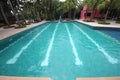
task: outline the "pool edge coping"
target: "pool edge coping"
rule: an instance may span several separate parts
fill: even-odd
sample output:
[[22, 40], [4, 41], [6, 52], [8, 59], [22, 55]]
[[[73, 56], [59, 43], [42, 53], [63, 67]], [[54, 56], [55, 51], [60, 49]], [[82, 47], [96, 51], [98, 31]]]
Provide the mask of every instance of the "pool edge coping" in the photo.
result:
[[51, 80], [51, 78], [45, 77], [23, 77], [11, 76], [0, 76], [0, 80]]
[[[111, 28], [116, 29], [120, 29], [120, 26], [117, 25], [117, 26], [112, 25], [108, 25], [98, 24], [97, 23], [93, 22], [85, 22], [81, 20], [73, 20], [75, 21], [89, 26], [93, 28]], [[95, 23], [94, 25], [90, 23]]]
[[[49, 77], [24, 77], [10, 76], [0, 76], [0, 80], [53, 80]], [[115, 76], [117, 77], [81, 77], [75, 79], [77, 80], [120, 80], [120, 76]]]
[[120, 76], [115, 76], [117, 77], [96, 77], [84, 78], [76, 78], [76, 80], [120, 80]]

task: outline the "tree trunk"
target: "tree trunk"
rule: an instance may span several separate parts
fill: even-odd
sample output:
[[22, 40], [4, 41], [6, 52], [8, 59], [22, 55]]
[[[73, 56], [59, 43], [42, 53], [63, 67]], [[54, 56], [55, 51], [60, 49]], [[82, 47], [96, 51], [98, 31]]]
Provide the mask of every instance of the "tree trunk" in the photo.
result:
[[37, 21], [40, 22], [41, 21], [40, 16], [38, 11], [37, 13]]
[[109, 7], [106, 12], [104, 19], [106, 22], [107, 18], [109, 11], [110, 7]]
[[73, 21], [76, 17], [76, 9], [74, 9]]
[[113, 0], [110, 0], [110, 2], [108, 6], [108, 8], [106, 12], [104, 20], [106, 21], [107, 19], [108, 14], [111, 9], [111, 6], [113, 2]]
[[71, 9], [69, 8], [68, 14], [68, 18], [71, 19]]
[[2, 6], [2, 3], [0, 1], [0, 9], [5, 21], [5, 22], [9, 27], [10, 25], [6, 16]]
[[116, 12], [116, 11], [112, 9], [110, 12], [111, 12], [111, 20], [114, 20], [115, 16], [114, 17], [114, 12]]
[[17, 21], [17, 24], [20, 25], [18, 15], [17, 17], [17, 13], [14, 9], [12, 4], [10, 0], [8, 0], [9, 3], [12, 10]]
[[[24, 16], [21, 12], [21, 15], [26, 25], [26, 21]], [[18, 0], [16, 0], [17, 3], [20, 8], [19, 4], [20, 5]]]
[[120, 8], [117, 12], [117, 16], [116, 16], [118, 20], [120, 17]]
[[[34, 3], [32, 3], [32, 10], [31, 8], [33, 19], [34, 17], [34, 21], [38, 20], [36, 18], [37, 13], [36, 15], [36, 9]], [[31, 2], [33, 1], [31, 0], [30, 0]]]
[[49, 11], [49, 15], [51, 21], [52, 19], [52, 12], [53, 14], [52, 5], [52, 0], [50, 0], [49, 7], [50, 7]]

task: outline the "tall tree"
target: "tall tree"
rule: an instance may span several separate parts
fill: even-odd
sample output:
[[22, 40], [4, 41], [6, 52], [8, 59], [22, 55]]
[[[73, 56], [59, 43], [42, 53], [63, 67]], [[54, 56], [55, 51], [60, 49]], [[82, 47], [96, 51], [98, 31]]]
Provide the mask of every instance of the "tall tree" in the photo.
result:
[[[77, 4], [79, 0], [66, 0], [65, 2], [61, 2], [58, 0], [35, 0], [34, 5], [34, 10], [32, 6], [33, 6], [32, 3], [28, 2], [25, 3], [24, 9], [23, 13], [24, 11], [25, 16], [29, 16], [28, 15], [31, 17], [34, 16], [35, 13], [35, 15], [38, 19], [38, 17], [42, 18], [46, 19], [44, 18], [49, 19], [55, 19], [55, 17], [58, 17], [59, 13], [62, 17], [63, 14], [68, 12], [68, 17], [71, 18], [72, 18], [73, 15], [71, 14], [72, 12], [75, 16], [76, 12], [75, 12], [77, 8], [78, 10], [77, 5]], [[33, 11], [31, 11], [32, 9]], [[34, 14], [33, 13], [34, 11]]]
[[[22, 12], [21, 8], [22, 10], [22, 6], [19, 1], [20, 0], [16, 0], [17, 6], [18, 7], [17, 11], [21, 11], [17, 13], [21, 13], [20, 14], [22, 17], [25, 23], [26, 23], [26, 21], [24, 15], [23, 16]], [[20, 7], [20, 5], [21, 5], [21, 6]]]
[[12, 0], [8, 0], [8, 4], [9, 4], [12, 10], [17, 21], [17, 24], [20, 25], [19, 21], [18, 14], [14, 8], [13, 9], [13, 5], [11, 1]]
[[65, 1], [63, 6], [65, 7], [63, 7], [68, 13], [68, 18], [71, 19], [72, 17], [72, 10], [76, 9], [77, 4], [77, 0], [67, 0]]
[[118, 3], [117, 0], [102, 0], [102, 1], [98, 6], [99, 9], [105, 9], [106, 11], [104, 19], [106, 22], [106, 20], [108, 16], [108, 14], [110, 11], [114, 6], [112, 5], [118, 5], [119, 1]]
[[3, 6], [4, 3], [1, 1], [0, 2], [0, 9], [4, 19], [7, 25], [10, 26], [9, 22], [8, 21], [7, 17], [4, 11]]

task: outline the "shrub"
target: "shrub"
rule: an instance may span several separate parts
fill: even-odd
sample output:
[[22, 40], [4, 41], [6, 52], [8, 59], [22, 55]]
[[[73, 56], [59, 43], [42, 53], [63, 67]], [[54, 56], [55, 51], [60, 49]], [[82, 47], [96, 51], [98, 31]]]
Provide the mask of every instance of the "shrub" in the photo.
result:
[[97, 19], [97, 21], [104, 21], [104, 19]]
[[27, 26], [23, 24], [20, 25], [16, 26], [15, 29], [23, 28]]
[[103, 21], [98, 21], [98, 24], [106, 24], [107, 25], [111, 23], [104, 21]]
[[66, 21], [71, 21], [71, 19], [70, 18], [66, 18]]
[[14, 26], [5, 26], [2, 28], [6, 29], [16, 27]]
[[94, 20], [90, 19], [86, 19], [82, 21], [89, 22], [96, 22]]
[[30, 23], [26, 23], [25, 25], [30, 25]]
[[116, 20], [116, 23], [120, 24], [120, 20]]

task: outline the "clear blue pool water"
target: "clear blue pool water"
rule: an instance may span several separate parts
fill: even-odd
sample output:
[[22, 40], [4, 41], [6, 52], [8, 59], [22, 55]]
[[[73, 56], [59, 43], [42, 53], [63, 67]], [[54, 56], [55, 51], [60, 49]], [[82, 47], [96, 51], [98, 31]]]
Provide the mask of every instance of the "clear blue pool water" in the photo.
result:
[[[49, 77], [53, 80], [74, 80], [78, 77], [103, 77], [116, 76], [120, 76], [120, 70], [119, 72], [120, 66], [120, 42], [119, 42], [114, 39], [107, 36], [101, 32], [98, 31], [93, 29], [86, 25], [80, 24], [82, 23], [72, 22], [50, 22], [36, 27], [28, 31], [25, 31], [21, 33], [14, 36], [12, 36], [5, 40], [1, 41], [1, 46], [6, 45], [3, 47], [1, 47], [0, 56], [0, 75], [8, 76], [12, 76], [37, 77]], [[7, 45], [4, 44], [6, 43]]]
[[111, 37], [116, 39], [116, 40], [120, 41], [120, 28], [99, 28], [101, 29], [96, 29], [108, 35], [108, 36], [112, 36]]

